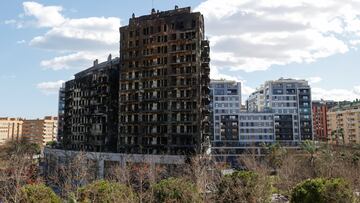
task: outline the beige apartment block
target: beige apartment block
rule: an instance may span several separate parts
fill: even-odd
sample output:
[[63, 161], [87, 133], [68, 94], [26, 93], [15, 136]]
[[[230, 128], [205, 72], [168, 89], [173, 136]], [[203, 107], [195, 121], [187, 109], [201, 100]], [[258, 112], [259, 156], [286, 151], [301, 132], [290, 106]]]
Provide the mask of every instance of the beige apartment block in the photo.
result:
[[23, 138], [31, 142], [39, 144], [40, 146], [44, 146], [48, 142], [52, 141], [56, 141], [57, 133], [58, 117], [47, 116], [43, 118], [45, 119], [25, 120], [23, 122]]
[[0, 145], [4, 144], [6, 141], [13, 140], [17, 140], [21, 138], [22, 132], [22, 127], [23, 121], [17, 118], [13, 118], [3, 117], [4, 118], [0, 118]]
[[327, 117], [328, 133], [329, 139], [331, 143], [338, 144], [360, 144], [360, 103], [356, 102], [353, 103], [341, 104], [329, 110]]

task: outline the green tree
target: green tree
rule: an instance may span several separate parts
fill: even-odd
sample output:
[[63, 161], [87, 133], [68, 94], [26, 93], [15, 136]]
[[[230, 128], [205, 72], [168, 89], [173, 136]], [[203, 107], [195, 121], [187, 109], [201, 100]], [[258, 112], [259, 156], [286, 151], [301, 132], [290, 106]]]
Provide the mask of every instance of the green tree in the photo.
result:
[[50, 141], [46, 143], [46, 146], [48, 146], [52, 148], [56, 147], [57, 143], [56, 141]]
[[222, 202], [227, 203], [236, 202], [263, 203], [270, 202], [271, 190], [271, 183], [269, 177], [263, 177], [255, 172], [247, 171], [237, 171], [229, 175], [225, 175], [222, 179], [218, 186], [218, 189], [216, 197], [216, 202]]
[[79, 197], [78, 201], [82, 203], [88, 203], [92, 202], [101, 203], [128, 203], [137, 202], [138, 200], [137, 196], [136, 195], [131, 188], [130, 188], [125, 185], [118, 183], [110, 182], [103, 180], [99, 180], [101, 181], [96, 181], [79, 189]]
[[32, 185], [27, 185], [23, 186], [20, 190], [20, 202], [23, 203], [60, 203], [61, 201], [59, 197], [53, 192], [51, 188], [48, 187], [43, 184], [34, 184]]
[[281, 146], [280, 143], [275, 143], [266, 147], [267, 152], [266, 157], [269, 167], [271, 167], [275, 173], [277, 172], [278, 168], [282, 167], [283, 161], [287, 152], [286, 149]]
[[329, 179], [318, 178], [314, 179], [309, 179], [304, 181], [296, 186], [293, 190], [291, 196], [291, 203], [315, 203], [313, 202], [320, 203], [351, 203], [355, 201], [353, 193], [348, 183], [342, 179]]
[[310, 155], [310, 163], [312, 167], [314, 167], [315, 155], [316, 154], [318, 149], [314, 141], [308, 140], [306, 140], [301, 143], [301, 148]]
[[170, 178], [162, 180], [161, 181], [153, 186], [153, 190], [154, 194], [155, 202], [173, 202], [194, 203], [201, 202], [201, 198], [199, 193], [195, 185], [192, 183], [183, 179], [179, 178]]
[[32, 143], [26, 140], [16, 140], [14, 141], [9, 141], [3, 146], [2, 147], [0, 154], [0, 158], [7, 159], [8, 159], [12, 156], [19, 155], [25, 158], [27, 158], [32, 159], [34, 155], [37, 155], [41, 153], [41, 150], [39, 145], [35, 143]]
[[345, 144], [344, 135], [344, 129], [342, 128], [336, 128], [338, 129], [334, 130], [331, 132], [332, 140], [335, 140], [337, 145], [338, 144], [341, 142], [341, 144]]

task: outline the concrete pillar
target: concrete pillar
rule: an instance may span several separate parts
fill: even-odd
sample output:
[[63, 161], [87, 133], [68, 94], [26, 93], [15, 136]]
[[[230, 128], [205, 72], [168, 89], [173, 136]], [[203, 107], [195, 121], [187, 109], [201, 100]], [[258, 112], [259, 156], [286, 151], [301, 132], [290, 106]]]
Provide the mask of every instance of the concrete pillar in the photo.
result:
[[122, 167], [126, 167], [126, 158], [123, 154], [121, 157], [120, 155], [120, 162], [119, 160], [120, 163], [121, 168]]
[[103, 179], [104, 177], [104, 161], [105, 160], [101, 159], [100, 160], [99, 159], [97, 163], [98, 167], [98, 179]]

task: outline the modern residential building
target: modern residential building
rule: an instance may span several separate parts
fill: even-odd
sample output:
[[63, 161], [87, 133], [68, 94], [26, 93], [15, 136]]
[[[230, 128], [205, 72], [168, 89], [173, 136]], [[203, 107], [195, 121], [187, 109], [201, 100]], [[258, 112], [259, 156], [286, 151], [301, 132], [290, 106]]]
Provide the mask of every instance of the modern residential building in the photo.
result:
[[314, 139], [318, 141], [327, 141], [329, 137], [328, 136], [327, 117], [327, 116], [329, 109], [337, 105], [338, 102], [321, 100], [317, 100], [319, 101], [312, 101], [312, 107], [313, 121], [313, 125]]
[[340, 103], [336, 106], [330, 109], [327, 114], [327, 124], [328, 136], [331, 143], [336, 144], [360, 144], [360, 103], [358, 100], [357, 102], [345, 103]]
[[250, 152], [259, 154], [261, 147], [265, 144], [274, 142], [274, 115], [270, 112], [251, 112], [241, 111], [241, 83], [227, 80], [211, 80], [210, 85], [210, 94], [211, 101], [210, 105], [211, 119], [211, 130], [212, 134], [211, 139], [211, 152], [214, 156], [227, 158]]
[[270, 112], [274, 114], [274, 121], [275, 141], [279, 142], [286, 146], [296, 146], [303, 140], [309, 140], [313, 139], [312, 126], [311, 94], [311, 89], [307, 81], [303, 80], [287, 79], [280, 78], [280, 80], [268, 81], [263, 85], [254, 93], [250, 96], [247, 105], [249, 112]]
[[[241, 147], [248, 148], [255, 148], [259, 151], [259, 147], [263, 147], [265, 145], [273, 143], [275, 141], [274, 128], [274, 114], [266, 112], [242, 112], [239, 117], [240, 135], [239, 139]], [[260, 151], [257, 152], [260, 153]]]
[[118, 106], [119, 84], [119, 71], [120, 65], [119, 58], [112, 59], [110, 54], [108, 60], [99, 64], [95, 59], [93, 66], [76, 74], [74, 79], [66, 82], [63, 92], [64, 100], [64, 110], [62, 135], [62, 147], [71, 150], [79, 150], [101, 152], [116, 152], [116, 148], [118, 133]]
[[57, 130], [58, 121], [57, 117], [49, 116], [47, 116], [42, 119], [38, 119], [28, 120], [27, 119], [23, 120], [22, 135], [22, 139], [26, 140], [30, 142], [38, 144], [41, 146], [45, 146], [48, 142], [52, 141], [56, 141], [57, 134], [58, 128]]
[[221, 127], [221, 132], [223, 135], [227, 131], [231, 131], [233, 136], [225, 140], [212, 141], [211, 152], [213, 156], [230, 157], [235, 157], [242, 154], [250, 153], [257, 154], [262, 154], [261, 150], [265, 145], [269, 144], [274, 143], [274, 114], [270, 113], [262, 112], [242, 112], [236, 115], [221, 115], [221, 120], [231, 120], [231, 127], [225, 125], [230, 122], [222, 122]]
[[211, 122], [211, 143], [212, 153], [219, 153], [216, 151], [224, 150], [225, 147], [234, 145], [233, 143], [239, 143], [239, 116], [241, 105], [241, 83], [239, 82], [224, 80], [211, 80], [210, 85], [210, 97], [211, 101], [209, 106], [211, 114], [210, 118]]
[[180, 8], [176, 6], [174, 10], [160, 12], [153, 9], [150, 15], [137, 17], [133, 16], [129, 20], [129, 24], [120, 28], [120, 55], [121, 59], [120, 80], [119, 119], [119, 127], [118, 152], [123, 153], [158, 154], [172, 154], [177, 155], [185, 154], [202, 153], [206, 151], [209, 144], [209, 123], [208, 119], [209, 89], [209, 60], [209, 42], [205, 40], [204, 19], [200, 12], [191, 12], [190, 7]]
[[256, 92], [251, 93], [246, 101], [246, 105], [247, 111], [252, 112], [264, 112], [265, 110], [265, 100], [264, 87], [262, 86], [255, 91]]
[[4, 144], [6, 141], [13, 140], [17, 140], [21, 139], [22, 133], [22, 126], [23, 122], [21, 119], [15, 118], [10, 118], [6, 117], [4, 118], [0, 118], [0, 145]]

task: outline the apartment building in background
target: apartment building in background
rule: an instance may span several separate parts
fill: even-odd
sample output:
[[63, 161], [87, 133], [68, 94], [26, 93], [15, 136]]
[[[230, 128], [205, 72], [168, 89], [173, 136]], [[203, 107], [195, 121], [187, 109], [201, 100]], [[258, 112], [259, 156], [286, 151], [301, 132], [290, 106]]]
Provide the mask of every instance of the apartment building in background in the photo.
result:
[[120, 57], [121, 63], [120, 76], [119, 127], [118, 152], [123, 153], [156, 154], [165, 154], [182, 155], [205, 152], [209, 145], [209, 116], [208, 105], [210, 101], [209, 96], [210, 71], [209, 64], [210, 60], [209, 55], [209, 41], [205, 40], [204, 18], [200, 12], [191, 12], [190, 7], [180, 8], [176, 6], [174, 10], [158, 12], [153, 9], [150, 15], [137, 17], [133, 16], [129, 20], [129, 24], [120, 28]]
[[52, 141], [56, 141], [57, 135], [58, 118], [56, 117], [50, 116], [46, 116], [42, 119], [25, 119], [23, 120], [22, 133], [22, 139], [29, 141], [29, 142], [38, 144], [41, 146], [45, 146], [48, 142]]
[[246, 101], [246, 111], [255, 112], [264, 112], [265, 110], [265, 100], [264, 87], [262, 86], [260, 86], [255, 92], [251, 93]]
[[340, 103], [336, 106], [330, 109], [327, 114], [327, 123], [328, 137], [331, 143], [336, 144], [360, 144], [360, 104], [359, 100], [354, 102], [348, 102]]
[[332, 101], [320, 100], [316, 100], [318, 101], [312, 101], [312, 106], [313, 124], [314, 140], [321, 141], [328, 141], [329, 137], [328, 132], [327, 115], [329, 110], [330, 109], [338, 104], [338, 102]]
[[74, 79], [66, 82], [60, 98], [64, 101], [62, 126], [61, 144], [64, 149], [100, 152], [116, 152], [118, 132], [118, 115], [119, 75], [120, 63], [119, 58], [112, 59], [110, 54], [107, 61], [100, 63], [95, 59], [93, 66], [76, 74]]
[[17, 118], [13, 118], [3, 117], [4, 118], [0, 118], [0, 145], [1, 145], [8, 141], [15, 140], [20, 140], [22, 136], [22, 126], [23, 122], [21, 119]]
[[278, 142], [286, 146], [298, 146], [299, 142], [306, 140], [313, 140], [312, 125], [311, 92], [311, 89], [307, 81], [303, 80], [287, 79], [281, 78], [278, 80], [268, 81], [254, 92], [249, 98], [247, 102], [248, 112], [266, 112], [273, 113], [274, 125], [274, 141]]
[[[246, 110], [242, 110], [241, 99], [241, 83], [227, 80], [211, 80], [210, 85], [210, 94], [211, 101], [210, 105], [211, 119], [211, 153], [213, 156], [225, 158], [228, 162], [231, 157], [236, 158], [238, 155], [247, 153], [261, 154], [260, 148], [265, 144], [269, 144], [274, 142], [274, 115], [270, 112], [247, 112]], [[229, 162], [235, 162], [235, 160]]]
[[236, 146], [239, 142], [239, 115], [241, 107], [241, 83], [233, 81], [225, 80], [211, 80], [210, 85], [210, 97], [211, 101], [209, 106], [210, 108], [211, 132], [211, 148], [213, 154], [221, 154], [228, 153], [230, 147]]

